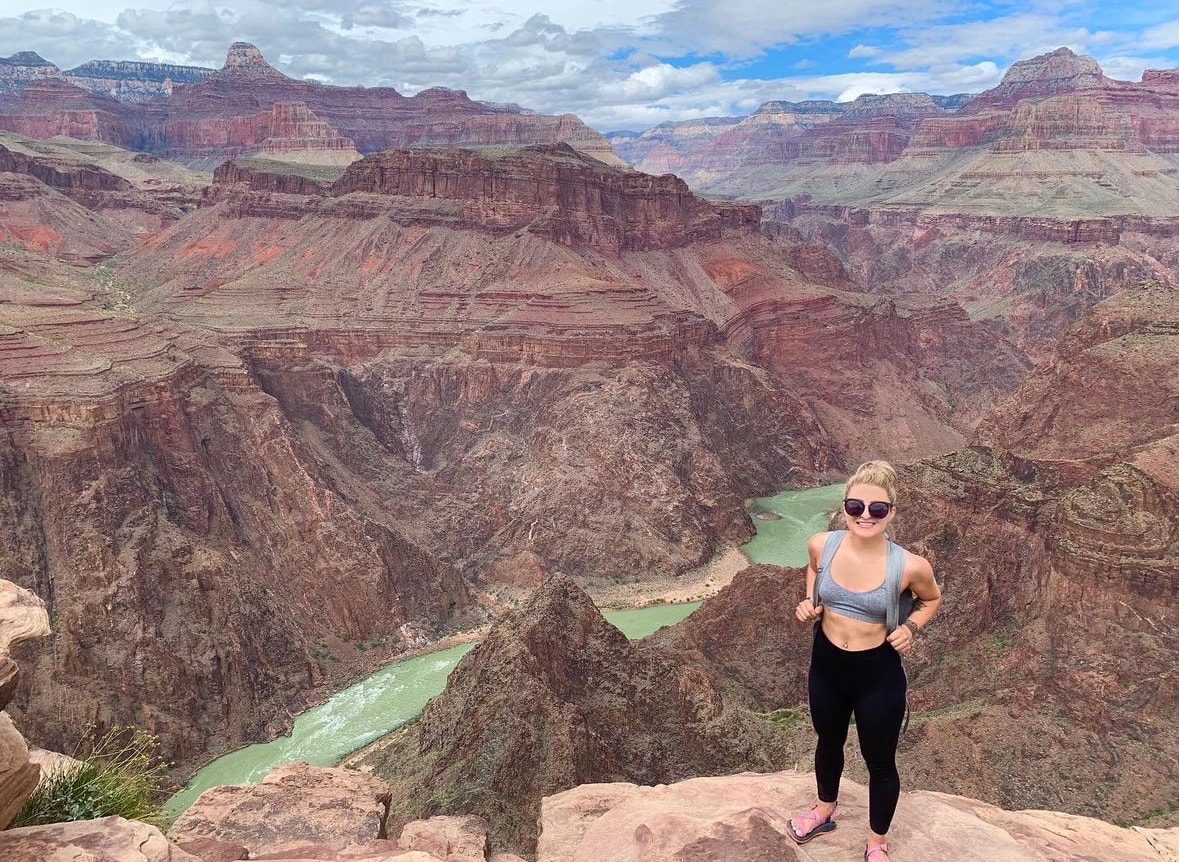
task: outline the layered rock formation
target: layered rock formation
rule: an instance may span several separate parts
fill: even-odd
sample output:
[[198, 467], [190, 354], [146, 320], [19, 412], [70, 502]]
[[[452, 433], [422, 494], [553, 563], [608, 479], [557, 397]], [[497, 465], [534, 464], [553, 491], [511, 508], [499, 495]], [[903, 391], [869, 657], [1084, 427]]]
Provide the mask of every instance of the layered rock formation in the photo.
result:
[[535, 838], [540, 798], [588, 781], [622, 780], [655, 783], [743, 768], [767, 768], [780, 759], [771, 723], [736, 704], [729, 703], [704, 675], [690, 666], [673, 664], [663, 653], [634, 644], [603, 619], [589, 598], [568, 579], [556, 577], [545, 582], [522, 609], [499, 619], [485, 640], [458, 663], [443, 694], [428, 703], [419, 721], [380, 743], [359, 758], [392, 784], [392, 816], [407, 820], [435, 814], [475, 813], [489, 820], [494, 845], [529, 850]]
[[158, 96], [169, 96], [173, 91], [174, 86], [198, 82], [214, 74], [215, 70], [201, 67], [149, 62], [131, 61], [92, 60], [64, 72], [63, 77], [75, 86], [109, 95], [122, 101], [133, 102], [142, 102]]
[[23, 51], [4, 58], [0, 58], [0, 99], [8, 98], [16, 95], [31, 83], [41, 78], [58, 76], [61, 72], [58, 67], [31, 51]]
[[62, 136], [88, 140], [96, 140], [130, 149], [137, 148], [138, 136], [132, 111], [113, 98], [84, 90], [60, 78], [49, 76], [37, 79], [22, 89], [16, 99], [6, 99], [0, 106], [0, 129], [40, 139]]
[[[1063, 49], [1015, 64], [994, 90], [948, 104], [918, 95], [864, 98], [862, 107], [771, 103], [739, 122], [689, 125], [674, 166], [695, 189], [763, 202], [767, 216], [789, 222], [805, 239], [828, 246], [842, 261], [852, 281], [875, 293], [921, 292], [954, 299], [978, 322], [989, 321], [1024, 351], [1035, 353], [1040, 342], [1058, 336], [1088, 307], [1142, 279], [1172, 280], [1179, 226], [1179, 192], [1173, 160], [1179, 126], [1179, 80], [1173, 72], [1149, 72], [1139, 84], [1110, 80], [1092, 59]], [[640, 137], [665, 152], [675, 131], [661, 126]], [[645, 166], [643, 152], [620, 140], [619, 152]]]
[[137, 149], [208, 171], [234, 156], [280, 152], [310, 163], [342, 164], [357, 157], [356, 150], [366, 153], [407, 146], [510, 146], [564, 143], [610, 164], [622, 165], [604, 138], [573, 115], [543, 116], [512, 105], [490, 105], [470, 100], [464, 92], [433, 88], [407, 98], [391, 88], [339, 87], [292, 79], [270, 66], [255, 45], [234, 42], [221, 71], [97, 60], [63, 74], [55, 66], [40, 66], [19, 54], [0, 64], [0, 128], [39, 138], [63, 135]]
[[726, 183], [731, 172], [741, 175], [755, 168], [768, 175], [788, 169], [832, 164], [851, 165], [892, 162], [901, 154], [922, 118], [943, 116], [966, 102], [968, 95], [949, 97], [907, 94], [863, 95], [852, 102], [808, 101], [795, 103], [783, 101], [766, 102], [748, 117], [713, 118], [665, 123], [645, 132], [616, 132], [607, 136], [620, 156], [640, 170], [652, 173], [675, 172], [697, 188]]
[[[905, 786], [969, 794], [1006, 806], [1047, 808], [1054, 804], [1074, 813], [1126, 821], [1173, 823], [1179, 748], [1175, 720], [1175, 595], [1178, 584], [1175, 374], [1169, 374], [1179, 293], [1157, 286], [1133, 290], [1096, 307], [1062, 342], [1057, 360], [1043, 362], [1013, 397], [988, 414], [975, 446], [907, 469], [896, 524], [902, 542], [930, 557], [946, 591], [945, 609], [907, 660], [913, 717], [900, 749]], [[814, 746], [804, 707], [809, 628], [796, 624], [790, 612], [802, 588], [804, 571], [762, 566], [749, 569], [684, 621], [633, 645], [601, 623], [592, 608], [567, 582], [547, 582], [519, 616], [507, 616], [455, 670], [443, 695], [428, 705], [420, 721], [379, 743], [362, 758], [394, 782], [393, 805], [408, 817], [473, 811], [489, 818], [494, 835], [521, 848], [529, 835], [513, 816], [559, 786], [641, 771], [641, 782], [664, 781], [657, 770], [716, 772], [728, 756], [806, 764]], [[1119, 391], [1087, 388], [1070, 375], [1125, 382]], [[697, 744], [695, 734], [723, 731], [726, 743]], [[1072, 436], [1076, 425], [1090, 425], [1091, 434]], [[848, 772], [860, 778], [864, 767], [853, 760]]]
[[[209, 182], [209, 177], [154, 157], [102, 143], [71, 140], [40, 141], [12, 133], [0, 132], [0, 167], [5, 172], [30, 177], [94, 213], [104, 223], [114, 222], [114, 226], [98, 227], [99, 232], [107, 234], [107, 243], [91, 242], [96, 258], [107, 256], [112, 245], [117, 249], [124, 247], [127, 232], [138, 238], [155, 232], [197, 206]], [[24, 183], [25, 192], [10, 191], [11, 198], [35, 196], [38, 185], [10, 177], [10, 182]], [[67, 241], [85, 240], [88, 231], [73, 227], [61, 232]], [[40, 217], [42, 225], [50, 228], [58, 212], [52, 207]]]
[[[352, 641], [386, 638], [392, 649], [423, 643], [468, 599], [458, 576], [405, 539], [381, 506], [357, 500], [333, 481], [331, 466], [306, 446], [239, 359], [197, 332], [113, 309], [119, 293], [38, 258], [5, 256], [0, 309], [4, 433], [0, 443], [0, 505], [7, 526], [0, 541], [0, 572], [44, 597], [58, 623], [50, 646], [28, 648], [20, 655], [31, 684], [16, 694], [16, 713], [43, 746], [69, 749], [87, 723], [144, 725], [162, 738], [166, 755], [183, 766], [282, 728], [323, 678], [313, 655]], [[375, 660], [343, 651], [339, 670]]]
[[[903, 536], [925, 542], [947, 579], [947, 625], [933, 639], [929, 663], [918, 676], [920, 696], [939, 698], [928, 707], [969, 713], [959, 720], [974, 731], [933, 721], [917, 726], [917, 751], [989, 759], [1000, 768], [963, 775], [953, 790], [1017, 805], [1033, 804], [1030, 782], [1045, 780], [1065, 810], [1130, 819], [1162, 814], [1178, 792], [1179, 738], [1176, 733], [1175, 643], [1167, 634], [1177, 625], [1179, 478], [1175, 464], [1179, 388], [1167, 357], [1175, 348], [1179, 293], [1157, 287], [1130, 291], [1096, 306], [1062, 341], [1055, 355], [1037, 367], [1027, 381], [980, 425], [975, 447], [912, 471], [913, 499]], [[933, 771], [920, 777], [924, 787], [950, 789]], [[955, 666], [972, 668], [967, 686]], [[967, 733], [986, 740], [985, 746], [967, 742]]]

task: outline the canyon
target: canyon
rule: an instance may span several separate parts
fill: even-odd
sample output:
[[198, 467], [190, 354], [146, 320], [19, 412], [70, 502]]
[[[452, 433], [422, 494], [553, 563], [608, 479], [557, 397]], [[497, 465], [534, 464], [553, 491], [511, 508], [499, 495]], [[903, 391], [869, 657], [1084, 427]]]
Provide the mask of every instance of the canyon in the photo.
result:
[[537, 143], [565, 143], [611, 164], [622, 165], [603, 136], [572, 115], [546, 116], [510, 105], [489, 105], [471, 100], [464, 92], [434, 87], [407, 98], [391, 88], [340, 87], [293, 79], [272, 68], [255, 45], [238, 42], [229, 47], [224, 68], [217, 70], [94, 61], [65, 74], [36, 55], [15, 55], [0, 63], [0, 128], [38, 139], [62, 136], [103, 142], [148, 153], [208, 172], [232, 156], [277, 152], [312, 163], [344, 164], [362, 154], [408, 146], [508, 146]]
[[[811, 742], [803, 704], [806, 635], [789, 617], [801, 572], [755, 566], [681, 624], [632, 645], [602, 620], [589, 596], [619, 583], [672, 578], [753, 535], [745, 498], [834, 478], [868, 456], [904, 461], [899, 540], [931, 558], [947, 592], [946, 608], [910, 661], [914, 721], [903, 743], [905, 784], [1004, 806], [1051, 808], [1128, 823], [1172, 826], [1177, 763], [1175, 653], [1179, 478], [1176, 474], [1176, 160], [1179, 78], [1167, 71], [1120, 83], [1065, 49], [1014, 65], [998, 88], [972, 97], [868, 96], [847, 105], [768, 103], [754, 115], [613, 138], [623, 158], [685, 176], [632, 171], [580, 120], [475, 103], [459, 91], [338, 88], [287, 79], [247, 43], [233, 44], [224, 69], [176, 73], [91, 63], [92, 89], [31, 54], [0, 60], [0, 575], [46, 601], [53, 634], [13, 650], [26, 682], [1, 684], [16, 724], [39, 744], [70, 749], [80, 725], [138, 724], [158, 735], [179, 777], [224, 750], [283, 731], [294, 712], [386, 659], [497, 620], [421, 718], [365, 755], [389, 783], [388, 830], [438, 815], [480, 815], [486, 852], [550, 853], [537, 826], [557, 794], [590, 782], [665, 783], [720, 771], [806, 769]], [[772, 812], [713, 827], [744, 846], [778, 847]], [[1009, 823], [980, 803], [956, 801], [946, 808]], [[163, 75], [160, 92], [109, 83]]]
[[674, 168], [696, 191], [761, 202], [768, 217], [788, 222], [803, 238], [832, 250], [854, 282], [880, 294], [924, 294], [955, 299], [975, 321], [990, 321], [1008, 338], [1030, 353], [1046, 347], [1090, 306], [1146, 278], [1173, 284], [1179, 222], [1176, 150], [1179, 77], [1174, 70], [1147, 71], [1138, 83], [1108, 79], [1094, 60], [1062, 49], [1014, 64], [995, 89], [968, 97], [934, 99], [921, 93], [863, 97], [851, 103], [767, 103], [750, 117], [662, 126], [636, 137], [611, 138], [620, 154], [641, 168], [664, 169], [660, 154], [674, 149]]
[[[1091, 309], [1013, 394], [987, 414], [967, 449], [905, 467], [896, 527], [900, 542], [929, 557], [945, 589], [946, 605], [907, 661], [912, 719], [901, 743], [900, 764], [904, 785], [973, 796], [1007, 808], [1049, 807], [1126, 822], [1168, 818], [1179, 775], [1174, 597], [1179, 586], [1179, 423], [1179, 378], [1169, 369], [1179, 330], [1179, 293], [1156, 285], [1128, 291]], [[393, 814], [407, 820], [440, 814], [476, 813], [488, 820], [495, 845], [530, 853], [542, 797], [592, 782], [625, 781], [649, 785], [730, 771], [726, 757], [757, 769], [805, 768], [815, 744], [804, 710], [810, 631], [792, 618], [805, 570], [754, 565], [682, 621], [631, 645], [607, 625], [573, 584], [547, 580], [518, 615], [502, 616], [485, 642], [459, 662], [444, 693], [429, 704], [419, 721], [373, 745], [356, 760], [391, 782]], [[848, 769], [858, 781], [867, 778], [858, 759]], [[652, 665], [679, 669], [648, 676]]]

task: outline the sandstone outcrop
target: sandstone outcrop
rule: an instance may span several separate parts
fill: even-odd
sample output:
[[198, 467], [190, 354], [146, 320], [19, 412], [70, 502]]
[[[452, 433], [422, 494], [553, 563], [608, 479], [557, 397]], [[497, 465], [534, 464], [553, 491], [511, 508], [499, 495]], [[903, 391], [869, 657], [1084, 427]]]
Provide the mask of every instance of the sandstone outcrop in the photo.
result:
[[[865, 787], [844, 779], [837, 818], [840, 828], [810, 844], [797, 847], [787, 836], [786, 823], [792, 815], [809, 807], [814, 797], [813, 775], [789, 772], [761, 775], [747, 773], [723, 778], [697, 778], [669, 786], [644, 787], [627, 784], [587, 784], [544, 800], [541, 837], [536, 862], [676, 862], [687, 859], [725, 859], [831, 860], [862, 855], [868, 796]], [[1166, 862], [1173, 854], [1179, 830], [1131, 830], [1091, 819], [1048, 811], [1008, 811], [965, 798], [920, 791], [903, 793], [889, 838], [890, 857], [898, 862], [955, 860], [975, 856], [998, 862], [1079, 862], [1098, 858], [1110, 862]]]
[[557, 576], [546, 581], [520, 611], [506, 614], [452, 672], [446, 691], [427, 705], [419, 721], [389, 736], [359, 757], [392, 785], [392, 817], [401, 821], [442, 813], [475, 813], [489, 820], [494, 846], [529, 850], [536, 837], [536, 816], [541, 797], [588, 781], [625, 780], [653, 783], [748, 766], [766, 768], [777, 761], [773, 727], [767, 720], [727, 701], [706, 676], [690, 666], [673, 664], [663, 653], [634, 644], [603, 619], [591, 600], [568, 579]]
[[156, 827], [118, 817], [95, 819], [0, 831], [0, 857], [15, 862], [76, 862], [82, 859], [98, 862], [206, 862], [202, 858], [188, 853], [168, 841]]
[[169, 833], [170, 839], [184, 846], [202, 838], [241, 845], [256, 853], [277, 844], [303, 843], [341, 847], [386, 838], [385, 822], [389, 812], [389, 787], [385, 782], [365, 773], [347, 770], [311, 767], [304, 762], [277, 766], [260, 783], [217, 787], [203, 793], [197, 803], [177, 819]]
[[0, 579], [0, 830], [7, 826], [36, 786], [41, 772], [39, 765], [31, 760], [27, 743], [4, 711], [18, 689], [20, 678], [20, 666], [10, 657], [11, 645], [50, 634], [49, 622], [44, 603], [38, 597], [9, 581]]
[[243, 859], [296, 859], [320, 862], [394, 862], [523, 862], [515, 855], [489, 852], [487, 822], [473, 815], [441, 816], [406, 823], [395, 835], [387, 834], [390, 792], [388, 784], [365, 772], [315, 767], [297, 763], [276, 767], [257, 785], [236, 785], [210, 789], [174, 824], [168, 836], [180, 849], [209, 862]]
[[452, 221], [458, 215], [458, 226], [506, 232], [524, 228], [564, 245], [589, 247], [611, 255], [629, 251], [675, 248], [693, 242], [719, 239], [726, 230], [755, 231], [761, 220], [757, 206], [709, 203], [691, 194], [683, 181], [671, 175], [655, 176], [629, 171], [603, 169], [601, 163], [580, 154], [567, 145], [494, 153], [463, 150], [402, 150], [386, 152], [351, 165], [331, 189], [334, 197], [365, 193], [388, 197], [458, 203], [458, 212], [444, 205], [439, 220]]

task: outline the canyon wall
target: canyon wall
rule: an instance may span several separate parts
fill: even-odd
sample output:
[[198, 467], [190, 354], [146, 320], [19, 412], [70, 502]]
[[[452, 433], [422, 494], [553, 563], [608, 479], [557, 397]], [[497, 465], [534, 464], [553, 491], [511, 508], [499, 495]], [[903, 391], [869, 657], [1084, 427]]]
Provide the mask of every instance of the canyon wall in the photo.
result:
[[[0, 441], [0, 503], [7, 525], [0, 543], [0, 572], [45, 599], [54, 621], [52, 642], [18, 651], [28, 682], [10, 707], [41, 744], [70, 750], [81, 727], [133, 724], [153, 730], [182, 770], [216, 753], [282, 729], [315, 687], [374, 659], [354, 654], [355, 642], [381, 640], [391, 652], [429, 640], [470, 600], [459, 576], [403, 537], [387, 514], [338, 490], [330, 467], [308, 449], [240, 360], [201, 334], [121, 311], [103, 311], [83, 284], [46, 295], [35, 279], [50, 277], [67, 284], [70, 277], [33, 260], [5, 265], [2, 350], [3, 435]], [[315, 659], [339, 651], [340, 666], [318, 667]]]
[[269, 65], [255, 46], [243, 42], [230, 45], [225, 66], [218, 71], [158, 64], [93, 61], [63, 74], [52, 64], [41, 66], [19, 55], [0, 63], [0, 128], [39, 138], [61, 135], [104, 142], [149, 153], [207, 171], [236, 155], [281, 152], [308, 162], [339, 164], [365, 153], [410, 146], [512, 146], [565, 143], [606, 163], [622, 165], [604, 138], [574, 115], [546, 116], [513, 106], [489, 105], [469, 99], [465, 92], [432, 87], [409, 98], [387, 87], [340, 87], [289, 78]]

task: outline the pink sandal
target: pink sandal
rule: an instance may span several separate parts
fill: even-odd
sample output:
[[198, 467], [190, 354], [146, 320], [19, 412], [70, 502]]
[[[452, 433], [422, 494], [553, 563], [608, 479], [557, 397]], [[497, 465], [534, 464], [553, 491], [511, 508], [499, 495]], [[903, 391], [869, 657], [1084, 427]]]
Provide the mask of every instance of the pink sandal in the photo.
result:
[[[791, 838], [798, 844], [804, 844], [818, 836], [835, 830], [836, 826], [834, 819], [835, 808], [826, 817], [820, 812], [818, 802], [807, 813], [793, 817], [787, 822], [787, 829]], [[794, 827], [797, 821], [799, 828]]]
[[865, 862], [889, 862], [889, 851], [886, 842], [879, 842], [881, 843], [868, 844], [865, 849], [864, 858]]

